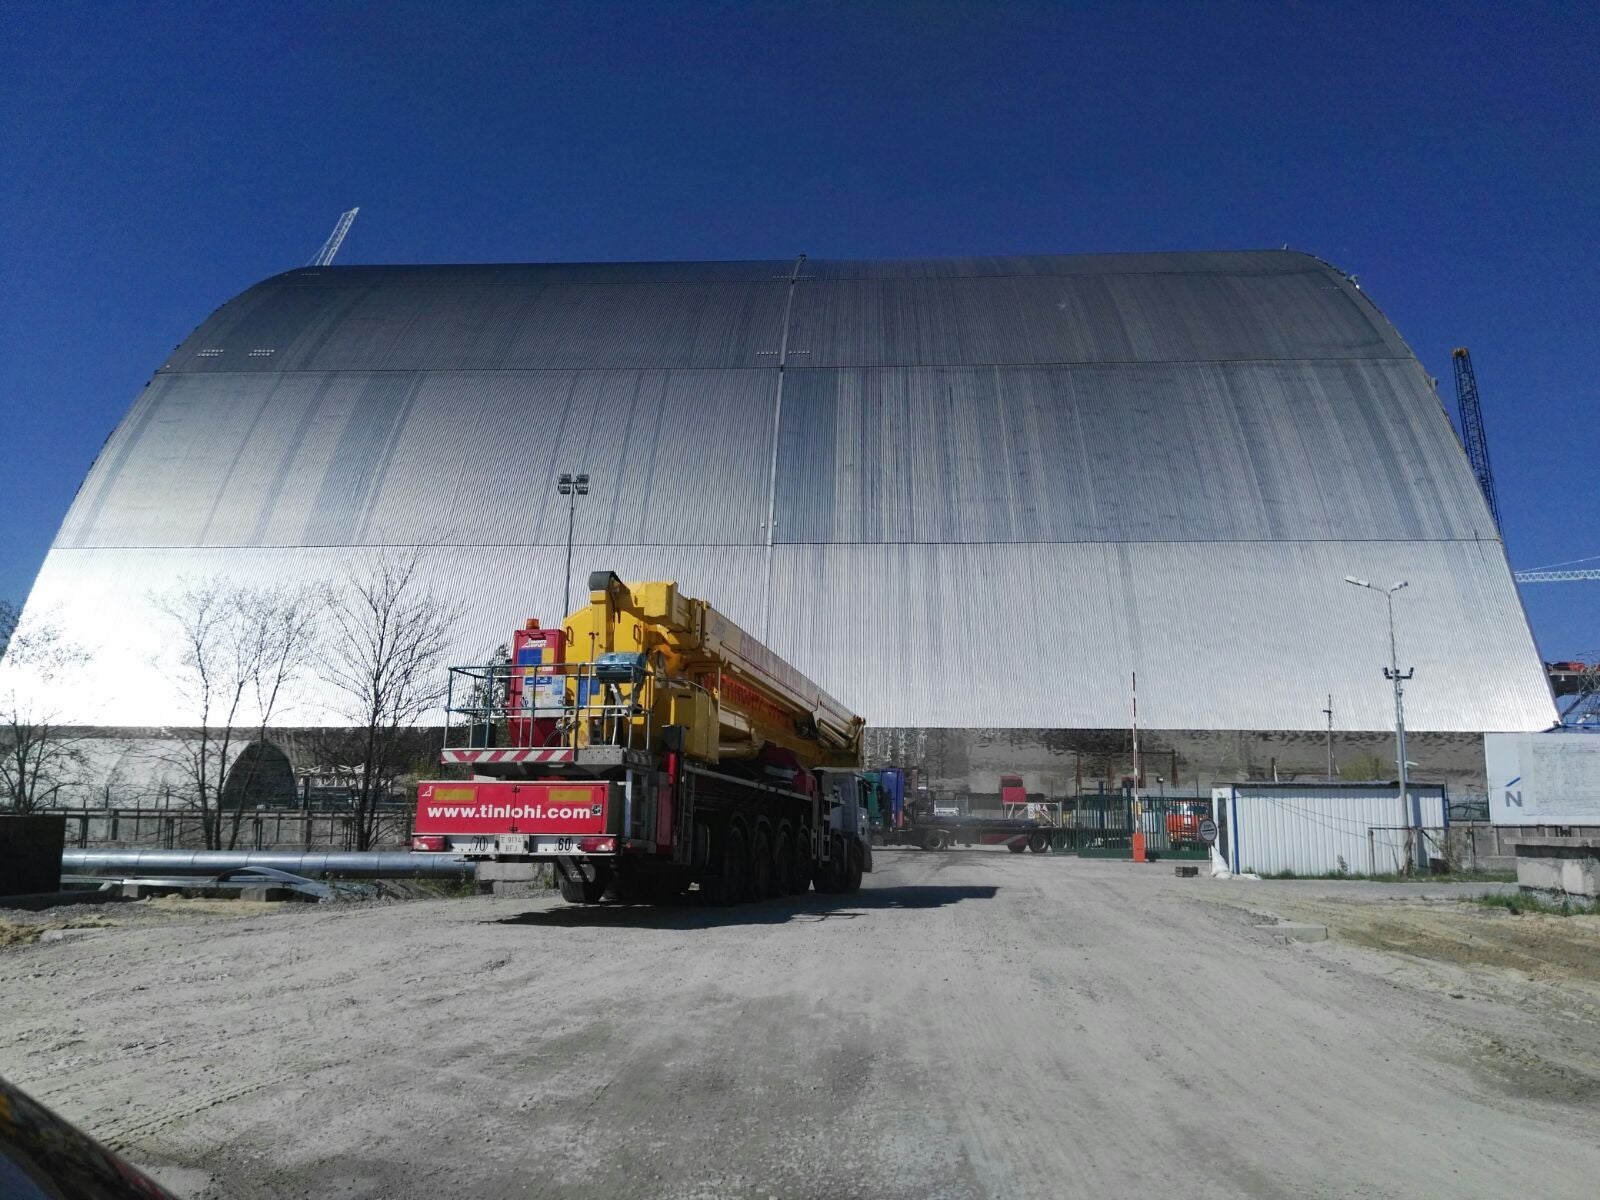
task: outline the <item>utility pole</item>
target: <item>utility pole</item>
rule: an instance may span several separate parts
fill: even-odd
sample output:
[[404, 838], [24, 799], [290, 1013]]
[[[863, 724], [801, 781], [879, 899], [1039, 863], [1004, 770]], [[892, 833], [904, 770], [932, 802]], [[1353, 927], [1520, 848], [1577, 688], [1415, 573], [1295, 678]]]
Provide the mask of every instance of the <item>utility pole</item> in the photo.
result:
[[1136, 798], [1142, 781], [1138, 727], [1137, 694], [1137, 676], [1135, 671], [1131, 676], [1132, 686], [1131, 695], [1132, 731], [1132, 757], [1134, 794]]
[[1335, 778], [1333, 751], [1333, 721], [1334, 717], [1333, 696], [1329, 693], [1327, 706], [1323, 711], [1327, 718], [1327, 778], [1331, 783]]
[[570, 600], [571, 567], [575, 522], [575, 504], [577, 496], [589, 494], [589, 475], [585, 473], [562, 473], [558, 475], [557, 492], [569, 499], [569, 520], [566, 543], [566, 564], [564, 578], [564, 598], [560, 618], [563, 623], [571, 610]]
[[1395, 593], [1408, 586], [1408, 581], [1399, 581], [1387, 589], [1376, 587], [1367, 581], [1346, 575], [1346, 582], [1384, 595], [1386, 600], [1392, 665], [1383, 669], [1385, 678], [1392, 682], [1394, 694], [1399, 796], [1402, 810], [1402, 826], [1406, 831], [1406, 869], [1409, 874], [1419, 865], [1419, 847], [1409, 797], [1406, 737], [1403, 703], [1403, 684], [1414, 676], [1414, 667], [1401, 672], [1398, 666], [1398, 661], [1393, 610], [1393, 598]]

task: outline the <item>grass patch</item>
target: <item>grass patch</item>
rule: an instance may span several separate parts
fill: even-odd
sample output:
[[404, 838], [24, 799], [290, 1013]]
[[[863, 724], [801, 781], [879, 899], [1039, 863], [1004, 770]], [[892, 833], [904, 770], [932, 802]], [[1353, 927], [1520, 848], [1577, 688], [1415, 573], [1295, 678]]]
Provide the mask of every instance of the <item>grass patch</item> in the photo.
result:
[[1515, 871], [1506, 870], [1462, 870], [1440, 874], [1420, 873], [1410, 876], [1397, 873], [1368, 874], [1349, 872], [1303, 873], [1288, 870], [1272, 873], [1262, 873], [1260, 878], [1274, 880], [1337, 880], [1392, 883], [1507, 883], [1516, 881]]
[[1470, 898], [1472, 902], [1484, 907], [1504, 909], [1515, 915], [1526, 913], [1537, 913], [1559, 916], [1600, 916], [1600, 902], [1570, 897], [1553, 900], [1535, 894], [1520, 893], [1486, 895]]

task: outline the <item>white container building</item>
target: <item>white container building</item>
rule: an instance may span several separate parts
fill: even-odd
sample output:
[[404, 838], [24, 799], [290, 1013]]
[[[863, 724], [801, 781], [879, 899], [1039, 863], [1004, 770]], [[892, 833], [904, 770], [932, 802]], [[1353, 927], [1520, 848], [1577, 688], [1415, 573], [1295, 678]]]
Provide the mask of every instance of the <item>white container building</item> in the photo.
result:
[[1445, 788], [1436, 784], [1411, 784], [1409, 805], [1403, 809], [1394, 783], [1303, 783], [1244, 782], [1214, 786], [1212, 793], [1213, 817], [1220, 828], [1218, 844], [1233, 872], [1325, 874], [1343, 870], [1356, 875], [1400, 872], [1405, 864], [1407, 825], [1422, 829], [1427, 855], [1439, 858], [1448, 821]]

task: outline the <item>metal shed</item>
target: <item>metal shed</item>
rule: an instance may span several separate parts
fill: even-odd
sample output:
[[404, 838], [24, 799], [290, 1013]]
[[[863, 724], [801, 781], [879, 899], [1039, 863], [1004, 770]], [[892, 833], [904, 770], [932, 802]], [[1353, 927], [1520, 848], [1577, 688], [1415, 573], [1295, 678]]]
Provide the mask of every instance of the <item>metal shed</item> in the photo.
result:
[[1449, 821], [1443, 785], [1410, 784], [1407, 815], [1403, 816], [1396, 783], [1291, 783], [1243, 782], [1214, 786], [1212, 793], [1213, 816], [1226, 839], [1224, 850], [1229, 868], [1235, 872], [1322, 874], [1346, 871], [1352, 874], [1381, 874], [1403, 870], [1406, 853], [1406, 825], [1422, 828], [1427, 852], [1436, 857]]

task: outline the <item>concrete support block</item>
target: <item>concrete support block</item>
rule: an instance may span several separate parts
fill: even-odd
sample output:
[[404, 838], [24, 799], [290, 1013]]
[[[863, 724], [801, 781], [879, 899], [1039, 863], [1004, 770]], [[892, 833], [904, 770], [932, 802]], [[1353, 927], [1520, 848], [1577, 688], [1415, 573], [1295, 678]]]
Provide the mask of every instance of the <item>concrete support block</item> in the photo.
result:
[[1522, 888], [1592, 898], [1600, 897], [1600, 842], [1590, 839], [1538, 838], [1527, 840], [1517, 845], [1516, 869], [1518, 886]]
[[307, 898], [304, 894], [288, 888], [269, 886], [251, 886], [240, 889], [240, 899], [261, 902], [271, 902], [288, 901]]

